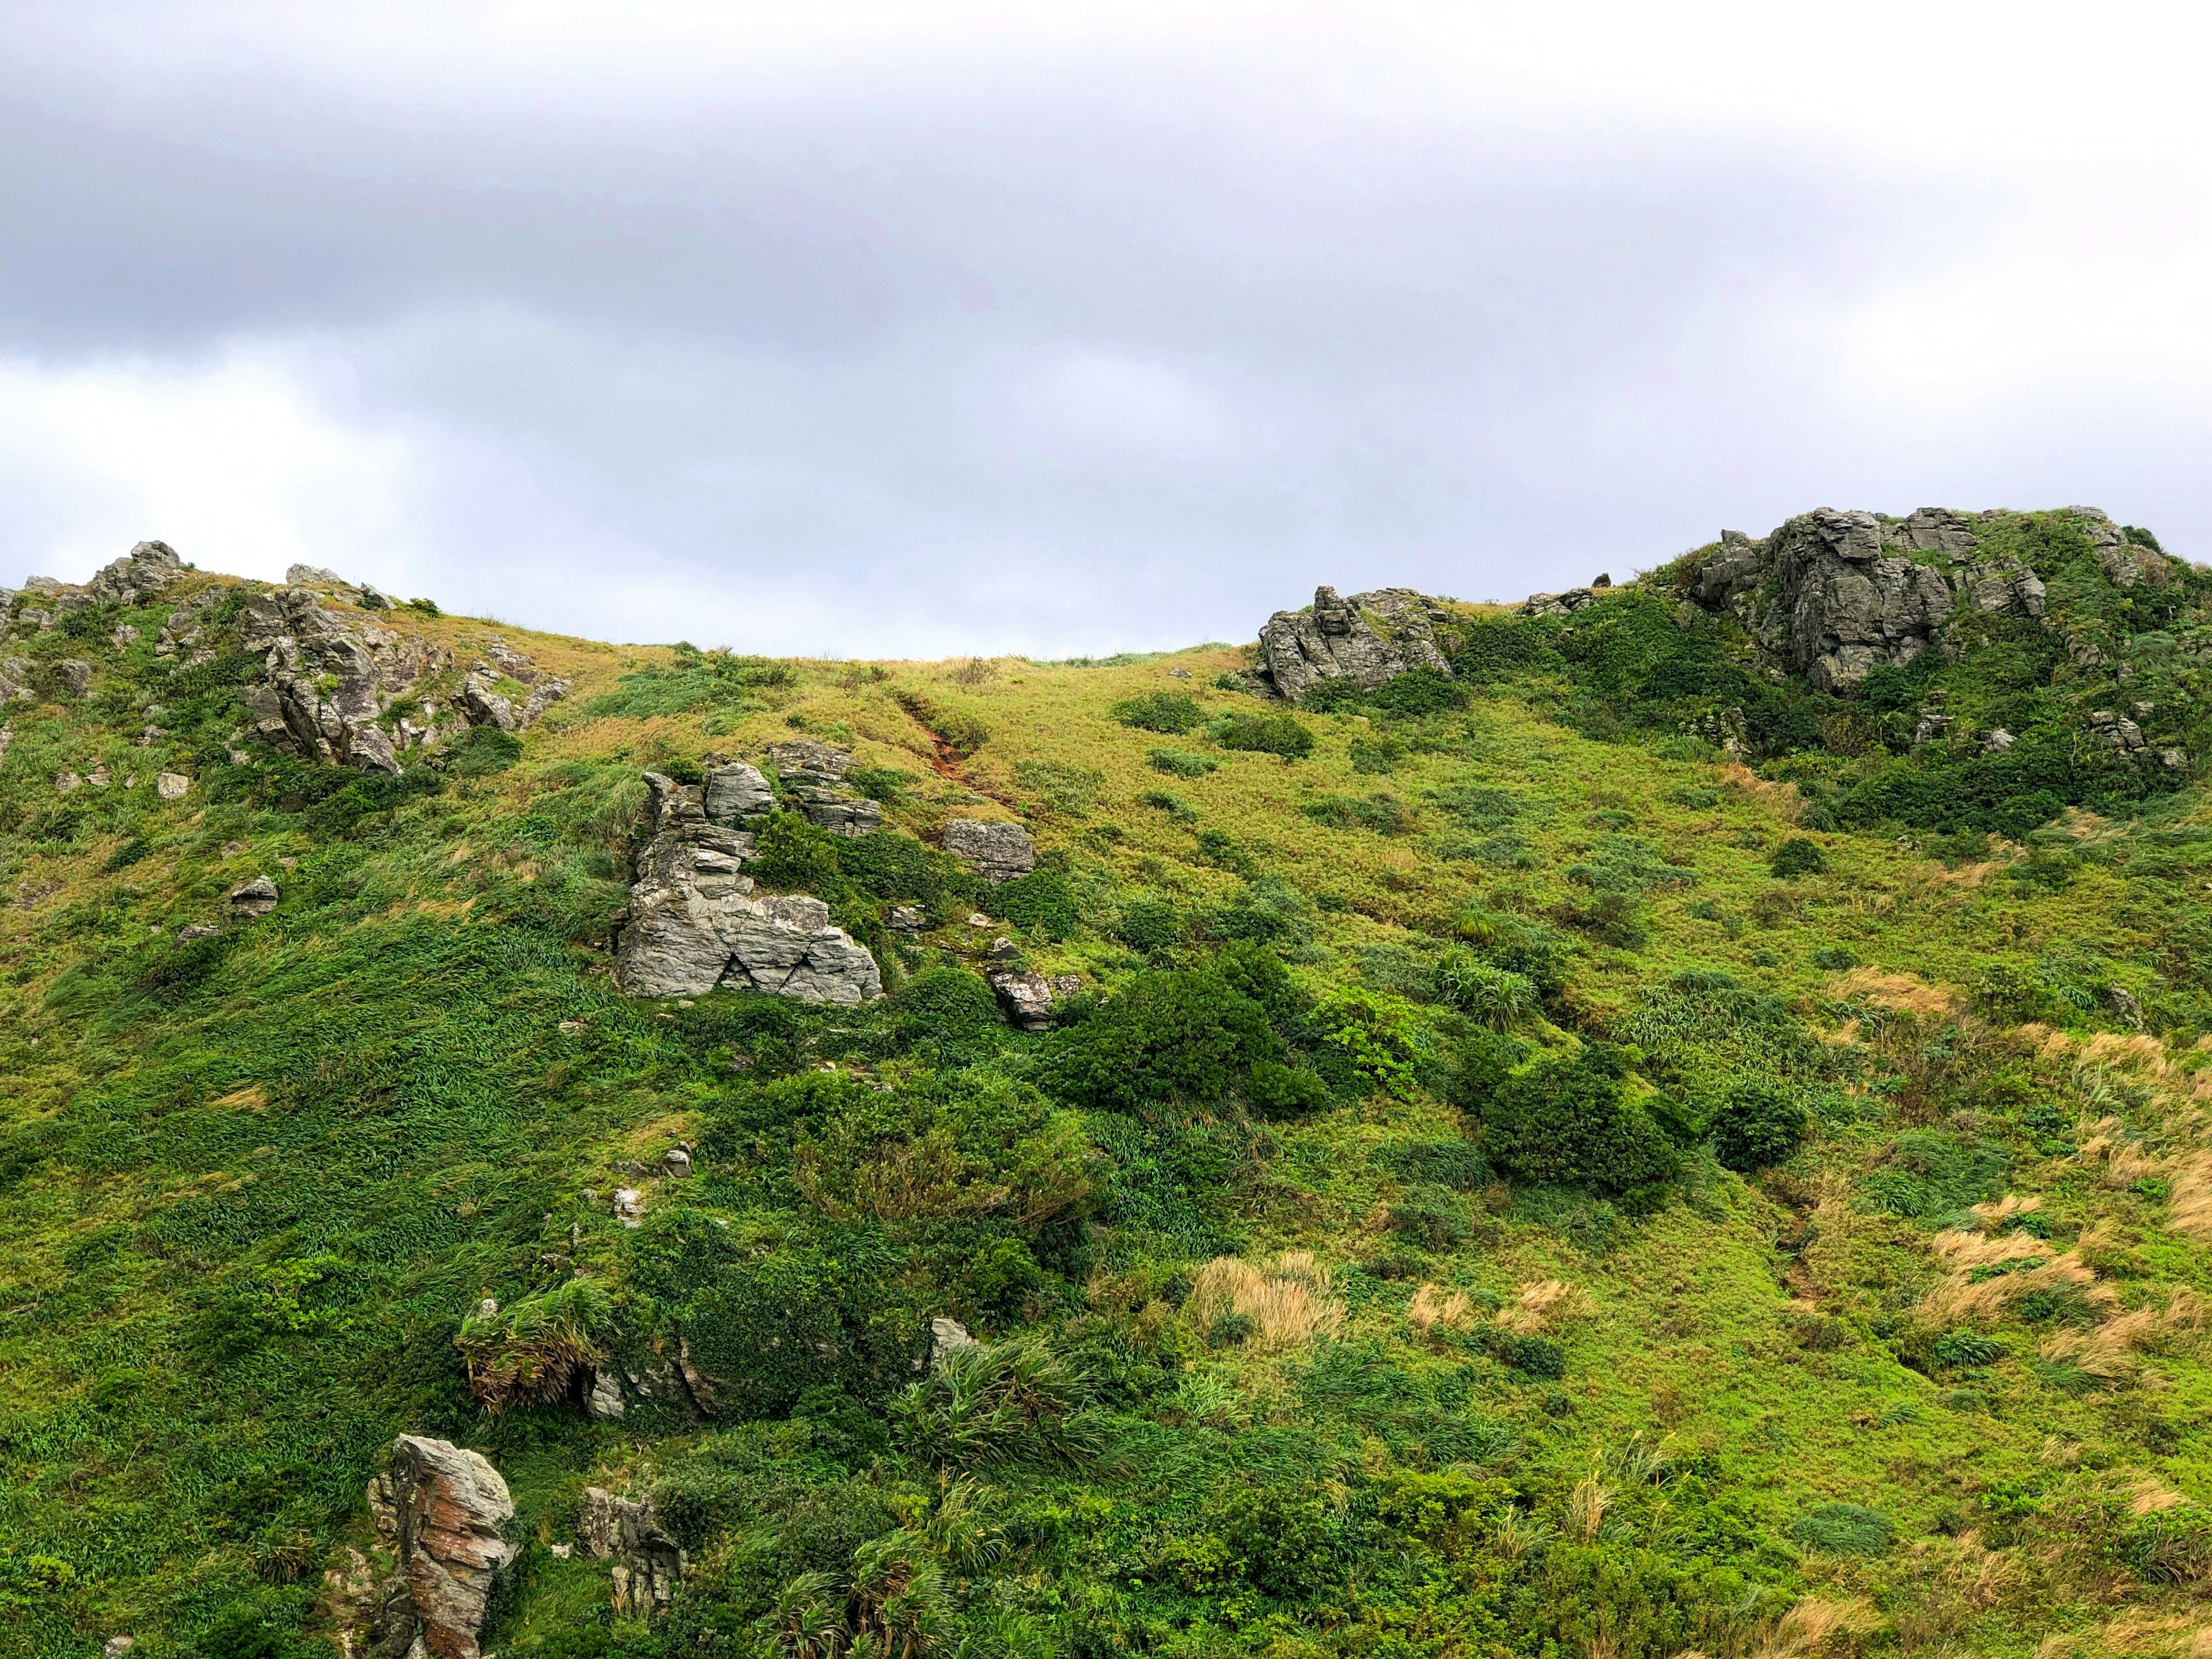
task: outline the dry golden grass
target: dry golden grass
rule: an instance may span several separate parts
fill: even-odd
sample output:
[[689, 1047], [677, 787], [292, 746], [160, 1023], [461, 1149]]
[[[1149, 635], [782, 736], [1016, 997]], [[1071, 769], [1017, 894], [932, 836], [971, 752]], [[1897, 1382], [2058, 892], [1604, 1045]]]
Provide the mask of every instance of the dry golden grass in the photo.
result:
[[2199, 1238], [2212, 1237], [2212, 1154], [2197, 1154], [2182, 1165], [2172, 1176], [2166, 1221], [2166, 1227], [2186, 1237]]
[[1876, 1623], [1869, 1604], [1862, 1598], [1834, 1600], [1809, 1596], [1799, 1602], [1762, 1634], [1750, 1650], [1750, 1659], [1793, 1659], [1819, 1652], [1839, 1637], [1868, 1632]]
[[1269, 1265], [1258, 1265], [1232, 1257], [1216, 1258], [1199, 1270], [1187, 1306], [1201, 1329], [1231, 1313], [1251, 1320], [1253, 1329], [1246, 1345], [1255, 1352], [1274, 1352], [1304, 1346], [1319, 1334], [1335, 1331], [1342, 1323], [1342, 1306], [1328, 1299], [1330, 1277], [1308, 1252], [1285, 1252]]
[[1408, 1322], [1425, 1335], [1440, 1328], [1449, 1332], [1460, 1332], [1472, 1328], [1478, 1321], [1470, 1298], [1464, 1292], [1446, 1292], [1433, 1284], [1424, 1284], [1416, 1292], [1407, 1310]]
[[1748, 767], [1740, 762], [1730, 762], [1720, 770], [1721, 782], [1766, 805], [1791, 823], [1796, 823], [1802, 811], [1803, 802], [1794, 783], [1761, 779]]
[[1947, 1018], [1954, 1017], [1965, 1008], [1965, 997], [1954, 989], [1933, 986], [1911, 975], [1865, 965], [1841, 975], [1832, 982], [1832, 994], [1839, 1000], [1863, 1000], [1887, 1011]]
[[[2037, 1291], [2073, 1287], [2094, 1305], [2109, 1305], [2116, 1299], [2110, 1288], [2098, 1283], [2094, 1273], [2075, 1251], [2056, 1255], [2048, 1243], [2018, 1230], [1993, 1238], [1962, 1229], [1936, 1234], [1930, 1245], [1947, 1273], [1923, 1298], [1916, 1316], [1929, 1327], [1996, 1321], [2010, 1307]], [[2037, 1265], [1976, 1280], [1977, 1270], [2005, 1263], [2033, 1261]]]
[[1993, 1228], [2017, 1216], [2034, 1212], [2041, 1208], [2043, 1201], [2041, 1195], [2023, 1195], [2008, 1194], [2000, 1200], [1975, 1206], [1971, 1212], [1982, 1221], [1985, 1228]]
[[2159, 1330], [2160, 1316], [2156, 1309], [2141, 1308], [2121, 1315], [2090, 1329], [2063, 1329], [2041, 1342], [2038, 1352], [2047, 1363], [2069, 1364], [2100, 1382], [2119, 1383], [2133, 1380], [2141, 1371], [2142, 1364], [2134, 1350]]
[[1522, 1335], [1535, 1335], [1589, 1311], [1590, 1304], [1585, 1292], [1557, 1279], [1523, 1283], [1516, 1301], [1501, 1309], [1496, 1316], [1496, 1324]]

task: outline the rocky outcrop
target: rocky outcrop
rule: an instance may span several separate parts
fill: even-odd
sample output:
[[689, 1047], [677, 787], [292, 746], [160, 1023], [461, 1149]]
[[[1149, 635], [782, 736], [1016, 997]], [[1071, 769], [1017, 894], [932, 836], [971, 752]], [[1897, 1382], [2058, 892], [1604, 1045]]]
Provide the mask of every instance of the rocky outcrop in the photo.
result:
[[232, 887], [227, 896], [227, 901], [234, 914], [252, 919], [265, 915], [275, 908], [281, 896], [276, 884], [266, 875], [260, 875]]
[[1730, 531], [1692, 573], [1689, 595], [1705, 609], [1731, 611], [1744, 621], [1775, 665], [1802, 674], [1820, 689], [1842, 693], [1855, 688], [1877, 666], [1906, 664], [1941, 641], [1954, 618], [1971, 611], [2039, 621], [2045, 617], [2045, 586], [2026, 566], [1978, 557], [1980, 527], [1987, 517], [1936, 508], [1921, 508], [1905, 520], [1886, 522], [1871, 514], [1822, 508], [1791, 520], [1761, 540]]
[[1311, 606], [1304, 611], [1275, 612], [1261, 631], [1256, 668], [1259, 676], [1280, 696], [1295, 701], [1326, 679], [1345, 679], [1365, 690], [1378, 686], [1416, 667], [1429, 667], [1448, 675], [1452, 671], [1435, 640], [1434, 627], [1448, 617], [1438, 603], [1410, 589], [1389, 588], [1340, 598], [1333, 587], [1317, 586]]
[[1024, 1031], [1042, 1032], [1051, 1029], [1054, 1002], [1080, 988], [1080, 978], [1072, 975], [1048, 977], [1036, 971], [1006, 966], [988, 971], [986, 976], [1008, 1022]]
[[578, 1532], [588, 1555], [610, 1563], [613, 1608], [617, 1616], [651, 1619], [667, 1611], [689, 1565], [685, 1553], [659, 1520], [650, 1495], [638, 1501], [614, 1497], [603, 1488], [587, 1487]]
[[854, 760], [850, 752], [812, 739], [800, 739], [769, 746], [767, 752], [785, 790], [811, 823], [836, 834], [854, 838], [878, 830], [882, 827], [881, 809], [875, 801], [850, 794], [841, 785]]
[[[849, 1005], [872, 1000], [881, 994], [880, 970], [867, 951], [830, 922], [827, 904], [804, 893], [758, 898], [741, 867], [753, 850], [752, 835], [708, 816], [706, 787], [678, 784], [662, 775], [649, 773], [645, 846], [638, 856], [629, 915], [617, 946], [617, 980], [626, 994], [641, 996], [698, 995], [720, 985], [769, 992], [807, 1000]], [[744, 793], [725, 790], [717, 804], [726, 813]]]
[[85, 585], [84, 592], [92, 603], [143, 604], [155, 598], [183, 574], [181, 558], [167, 544], [153, 539], [135, 544], [130, 553], [106, 566]]
[[[400, 770], [392, 735], [378, 721], [424, 675], [451, 665], [447, 653], [371, 623], [357, 626], [322, 606], [314, 590], [289, 586], [253, 596], [246, 604], [243, 642], [249, 650], [266, 652], [263, 678], [247, 689], [246, 701], [259, 735], [276, 746], [311, 759], [393, 774]], [[421, 740], [410, 728], [402, 738]]]
[[495, 1580], [514, 1553], [502, 1530], [515, 1513], [507, 1486], [493, 1466], [480, 1455], [439, 1439], [408, 1435], [394, 1441], [388, 1485], [371, 1500], [388, 1504], [404, 1595], [388, 1593], [372, 1602], [386, 1641], [411, 1621], [410, 1638], [434, 1659], [481, 1659], [477, 1638]]
[[1031, 872], [1036, 866], [1036, 849], [1027, 830], [1018, 823], [955, 818], [945, 823], [941, 843], [945, 851], [964, 862], [994, 885]]
[[764, 775], [755, 767], [738, 761], [710, 766], [704, 773], [703, 801], [706, 816], [715, 823], [727, 824], [745, 823], [764, 815], [774, 807], [774, 792]]
[[[469, 724], [493, 726], [509, 733], [532, 726], [552, 704], [565, 696], [569, 682], [544, 673], [533, 661], [503, 641], [495, 641], [486, 650], [487, 661], [478, 660], [454, 698], [456, 708]], [[531, 689], [520, 708], [498, 689], [497, 678], [501, 674]]]
[[499, 731], [512, 732], [518, 727], [517, 715], [511, 702], [499, 692], [491, 678], [481, 672], [469, 675], [454, 697], [454, 703], [471, 725], [495, 726]]

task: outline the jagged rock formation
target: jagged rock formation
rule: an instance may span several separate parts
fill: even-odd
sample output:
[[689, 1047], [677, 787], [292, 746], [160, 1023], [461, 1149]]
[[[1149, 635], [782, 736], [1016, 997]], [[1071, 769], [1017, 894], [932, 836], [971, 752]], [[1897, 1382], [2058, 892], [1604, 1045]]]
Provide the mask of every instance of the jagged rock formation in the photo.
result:
[[785, 789], [811, 823], [832, 833], [855, 838], [882, 828], [881, 809], [875, 801], [850, 794], [842, 787], [842, 779], [854, 761], [850, 752], [810, 738], [769, 745], [768, 754]]
[[1279, 696], [1295, 701], [1324, 679], [1342, 678], [1369, 690], [1417, 667], [1429, 667], [1448, 675], [1452, 672], [1434, 636], [1435, 625], [1449, 619], [1437, 602], [1407, 588], [1389, 588], [1340, 598], [1331, 586], [1317, 586], [1312, 605], [1305, 611], [1276, 612], [1261, 630], [1256, 672]]
[[[854, 1005], [881, 994], [881, 973], [869, 952], [829, 921], [828, 905], [804, 893], [757, 899], [740, 866], [752, 853], [753, 836], [708, 815], [707, 787], [681, 785], [659, 774], [647, 773], [647, 844], [637, 860], [629, 915], [617, 947], [617, 981], [629, 995], [696, 995], [723, 984], [823, 1002]], [[746, 792], [726, 786], [716, 797], [720, 811], [734, 818], [733, 805]]]
[[953, 818], [945, 825], [942, 842], [944, 850], [972, 867], [994, 885], [1030, 872], [1036, 866], [1036, 849], [1027, 830], [1018, 823]]
[[[1706, 610], [1729, 610], [1741, 618], [1776, 665], [1802, 674], [1822, 690], [1849, 691], [1879, 665], [1906, 664], [1941, 640], [1955, 617], [1974, 612], [2040, 621], [2045, 615], [2044, 584], [2024, 565], [1979, 555], [1979, 526], [1994, 516], [1923, 507], [1903, 520], [1886, 522], [1872, 514], [1823, 508], [1792, 519], [1761, 540], [1724, 531], [1719, 547], [1695, 567], [1690, 596]], [[2118, 526], [2096, 509], [2075, 508], [2110, 573], [2125, 570], [2139, 581], [2156, 556], [2126, 543]]]
[[405, 1434], [393, 1443], [389, 1473], [371, 1481], [368, 1499], [383, 1561], [397, 1560], [397, 1573], [380, 1582], [372, 1562], [351, 1551], [348, 1568], [325, 1576], [326, 1592], [335, 1614], [341, 1650], [351, 1659], [481, 1659], [478, 1635], [495, 1582], [514, 1553], [503, 1531], [515, 1513], [506, 1484], [486, 1458], [442, 1440]]
[[242, 641], [247, 649], [267, 652], [263, 679], [247, 689], [246, 701], [258, 732], [273, 745], [325, 763], [343, 763], [392, 774], [400, 770], [392, 734], [377, 723], [391, 706], [426, 675], [450, 666], [449, 653], [372, 624], [357, 627], [322, 606], [313, 589], [289, 586], [256, 594], [247, 601]]
[[685, 1553], [659, 1520], [650, 1496], [637, 1501], [615, 1498], [602, 1487], [586, 1487], [579, 1531], [587, 1553], [595, 1559], [610, 1561], [613, 1607], [617, 1615], [650, 1619], [666, 1611], [689, 1565]]
[[1038, 1033], [1051, 1029], [1053, 1007], [1059, 999], [1080, 988], [1080, 979], [1073, 975], [1046, 976], [1037, 971], [1006, 968], [988, 971], [986, 976], [1008, 1021], [1018, 1029]]

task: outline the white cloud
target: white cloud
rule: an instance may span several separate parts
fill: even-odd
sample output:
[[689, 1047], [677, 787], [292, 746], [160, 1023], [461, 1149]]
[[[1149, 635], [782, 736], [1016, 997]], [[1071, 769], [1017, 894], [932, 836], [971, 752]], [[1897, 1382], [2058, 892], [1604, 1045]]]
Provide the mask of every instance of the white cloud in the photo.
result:
[[17, 559], [34, 556], [39, 567], [0, 575], [52, 574], [78, 580], [143, 538], [161, 538], [203, 567], [275, 579], [290, 562], [341, 564], [365, 578], [400, 586], [416, 559], [409, 533], [408, 489], [415, 463], [404, 438], [331, 417], [280, 356], [240, 352], [202, 366], [115, 360], [75, 366], [0, 360], [0, 501], [13, 525], [5, 536]]

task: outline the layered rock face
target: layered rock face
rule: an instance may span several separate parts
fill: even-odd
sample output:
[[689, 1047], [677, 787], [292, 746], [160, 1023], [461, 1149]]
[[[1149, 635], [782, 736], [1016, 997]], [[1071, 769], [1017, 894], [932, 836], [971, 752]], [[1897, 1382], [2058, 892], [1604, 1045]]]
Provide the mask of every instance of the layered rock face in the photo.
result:
[[1034, 845], [1026, 828], [1017, 823], [971, 819], [952, 819], [945, 825], [942, 845], [945, 852], [962, 860], [994, 885], [1031, 872], [1036, 864]]
[[875, 801], [849, 794], [842, 782], [854, 759], [850, 752], [812, 739], [800, 739], [769, 746], [768, 754], [784, 787], [811, 823], [834, 834], [856, 837], [878, 830], [882, 824], [881, 809]]
[[276, 746], [312, 759], [391, 773], [400, 770], [392, 735], [377, 722], [395, 699], [409, 691], [422, 677], [451, 665], [447, 653], [372, 624], [358, 628], [322, 607], [313, 590], [289, 586], [254, 596], [247, 602], [243, 642], [247, 649], [267, 652], [264, 678], [246, 690], [246, 702], [258, 734]]
[[354, 1552], [349, 1571], [328, 1574], [326, 1583], [337, 1614], [339, 1648], [351, 1659], [482, 1659], [478, 1639], [494, 1583], [514, 1553], [503, 1531], [515, 1513], [505, 1481], [483, 1455], [439, 1439], [409, 1435], [394, 1442], [389, 1473], [371, 1482], [368, 1500], [380, 1547], [396, 1553], [398, 1572], [380, 1584], [369, 1561]]
[[684, 1552], [660, 1522], [650, 1497], [636, 1501], [614, 1497], [603, 1488], [587, 1487], [579, 1529], [586, 1551], [594, 1559], [610, 1561], [611, 1597], [616, 1614], [649, 1619], [667, 1611], [688, 1565]]
[[[2045, 616], [2045, 586], [2025, 565], [1980, 555], [1980, 527], [1996, 514], [1923, 507], [1902, 520], [1885, 522], [1870, 513], [1821, 509], [1791, 519], [1762, 540], [1724, 531], [1719, 548], [1696, 567], [1691, 596], [1707, 610], [1731, 610], [1744, 621], [1771, 659], [1826, 691], [1848, 692], [1877, 666], [1905, 664], [1936, 643], [1956, 617], [1975, 612], [2039, 621]], [[2157, 556], [2127, 544], [2118, 526], [2095, 508], [2075, 509], [2113, 580], [2140, 581]]]
[[1294, 701], [1326, 679], [1345, 679], [1366, 690], [1378, 686], [1414, 668], [1429, 667], [1448, 675], [1452, 671], [1435, 641], [1434, 626], [1446, 617], [1436, 602], [1410, 589], [1389, 588], [1340, 598], [1333, 587], [1319, 586], [1308, 611], [1276, 612], [1261, 630], [1256, 672], [1278, 695]]
[[881, 973], [869, 951], [830, 922], [827, 904], [803, 894], [756, 898], [741, 866], [752, 853], [753, 836], [738, 826], [744, 805], [766, 797], [766, 782], [751, 767], [717, 768], [704, 786], [683, 786], [661, 775], [647, 773], [647, 845], [638, 856], [628, 920], [617, 946], [617, 980], [628, 994], [643, 996], [698, 995], [723, 984], [823, 1002], [854, 1005], [881, 994]]

